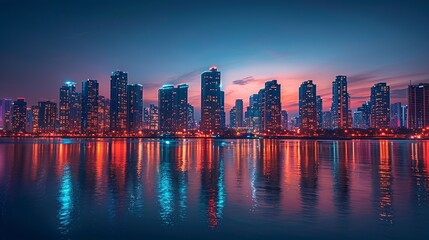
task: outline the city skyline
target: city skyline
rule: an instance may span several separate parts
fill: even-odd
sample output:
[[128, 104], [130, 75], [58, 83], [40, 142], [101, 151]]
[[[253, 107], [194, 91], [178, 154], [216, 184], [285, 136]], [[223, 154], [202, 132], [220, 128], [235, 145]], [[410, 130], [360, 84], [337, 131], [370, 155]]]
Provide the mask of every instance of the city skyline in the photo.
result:
[[[423, 6], [415, 4], [363, 1], [358, 3], [338, 1], [297, 3], [278, 1], [262, 4], [257, 1], [216, 2], [220, 12], [208, 7], [209, 3], [191, 1], [173, 5], [168, 0], [157, 3], [142, 3], [131, 8], [126, 4], [66, 3], [66, 6], [40, 3], [23, 7], [23, 3], [8, 3], [9, 11], [1, 16], [1, 24], [11, 37], [0, 39], [2, 75], [0, 96], [13, 99], [24, 96], [31, 106], [44, 99], [58, 102], [57, 86], [68, 80], [79, 83], [76, 88], [80, 91], [80, 82], [86, 79], [97, 79], [100, 85], [100, 96], [109, 96], [109, 73], [117, 68], [130, 73], [129, 84], [142, 84], [145, 91], [145, 107], [157, 103], [157, 91], [160, 85], [169, 84], [189, 83], [189, 103], [194, 106], [196, 119], [200, 116], [199, 84], [200, 74], [213, 64], [222, 69], [223, 89], [225, 93], [225, 113], [235, 105], [235, 99], [243, 99], [244, 106], [248, 105], [249, 96], [257, 91], [264, 82], [275, 79], [282, 85], [282, 109], [286, 109], [291, 117], [298, 115], [297, 90], [302, 82], [311, 79], [318, 85], [318, 93], [326, 103], [331, 101], [331, 80], [337, 75], [348, 75], [348, 86], [354, 110], [367, 100], [371, 94], [366, 87], [378, 82], [385, 82], [392, 87], [391, 102], [405, 102], [408, 82], [416, 84], [429, 79], [428, 63], [429, 49], [424, 39], [428, 38], [424, 23], [429, 20]], [[106, 21], [106, 26], [98, 26], [99, 21]], [[18, 23], [14, 21], [18, 16], [24, 19]], [[323, 111], [327, 111], [330, 106], [325, 103]], [[175, 36], [174, 41], [167, 41], [171, 36]], [[257, 18], [246, 17], [251, 15], [262, 16]], [[212, 30], [211, 37], [204, 35]], [[222, 19], [213, 17], [222, 14]], [[89, 19], [93, 24], [86, 24]], [[365, 18], [359, 13], [365, 13]]]

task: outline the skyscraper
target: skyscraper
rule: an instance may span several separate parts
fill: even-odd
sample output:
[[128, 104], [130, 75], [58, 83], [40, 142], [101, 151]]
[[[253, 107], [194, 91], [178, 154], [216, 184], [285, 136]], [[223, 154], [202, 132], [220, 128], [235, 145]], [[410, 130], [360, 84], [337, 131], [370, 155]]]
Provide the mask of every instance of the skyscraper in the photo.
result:
[[361, 105], [362, 106], [357, 108], [357, 111], [361, 113], [361, 121], [359, 124], [359, 128], [364, 129], [370, 128], [370, 120], [371, 110], [371, 106], [370, 102], [366, 102]]
[[323, 123], [322, 128], [325, 129], [331, 129], [333, 128], [332, 123], [332, 111], [324, 111], [323, 114]]
[[376, 83], [371, 89], [371, 118], [370, 122], [371, 124], [371, 128], [386, 128], [390, 127], [390, 87], [385, 84], [387, 83]]
[[159, 130], [165, 132], [187, 132], [188, 112], [188, 84], [179, 84], [175, 89], [173, 84], [167, 84], [162, 86], [158, 91], [159, 111]]
[[127, 128], [127, 95], [128, 73], [120, 71], [114, 71], [111, 76], [111, 83], [110, 98], [111, 102], [110, 111], [110, 130], [121, 133], [125, 132]]
[[53, 102], [49, 101], [40, 101], [38, 104], [38, 132], [41, 133], [54, 133], [55, 131], [55, 126], [57, 118], [57, 104]]
[[244, 126], [243, 123], [243, 100], [241, 99], [237, 99], [235, 103], [236, 113], [236, 127], [238, 127], [239, 128]]
[[323, 127], [323, 101], [321, 97], [322, 96], [316, 96], [316, 107], [317, 123], [317, 127], [318, 129], [322, 129]]
[[19, 98], [13, 103], [12, 128], [14, 133], [25, 133], [26, 127], [26, 112], [27, 104], [23, 98]]
[[99, 131], [103, 133], [108, 133], [110, 130], [110, 99], [106, 98], [103, 96], [99, 96], [98, 101], [98, 121]]
[[223, 102], [224, 94], [221, 90], [221, 73], [216, 67], [212, 67], [207, 71], [202, 73], [201, 76], [201, 123], [200, 127], [202, 132], [207, 133], [217, 133], [221, 131], [222, 125], [224, 125], [224, 109]]
[[143, 117], [143, 88], [141, 84], [132, 84], [127, 86], [127, 132], [132, 133], [137, 133], [143, 129], [142, 123]]
[[390, 127], [394, 129], [401, 128], [402, 126], [402, 107], [401, 102], [399, 102], [391, 104], [390, 109]]
[[66, 81], [64, 86], [60, 87], [59, 104], [59, 114], [60, 132], [65, 133], [80, 132], [79, 129], [81, 129], [81, 98], [80, 100], [81, 95], [76, 92], [76, 83], [70, 81]]
[[101, 131], [98, 124], [98, 111], [99, 89], [99, 85], [97, 80], [92, 80], [88, 79], [82, 83], [82, 132], [87, 134], [92, 133], [96, 133]]
[[0, 99], [0, 130], [6, 130], [10, 131], [12, 129], [11, 120], [12, 115], [13, 111], [13, 103], [12, 99], [7, 99], [3, 98], [5, 99]]
[[299, 112], [301, 123], [300, 127], [304, 130], [317, 130], [317, 117], [316, 94], [316, 86], [311, 79], [302, 83], [299, 89]]
[[364, 126], [364, 122], [362, 117], [362, 113], [361, 111], [357, 111], [352, 115], [354, 115], [353, 120], [353, 128], [362, 129], [366, 128]]
[[347, 88], [347, 76], [343, 76], [339, 75], [341, 76], [336, 76], [336, 79], [332, 83], [332, 105], [331, 110], [332, 114], [331, 115], [333, 123], [333, 129], [343, 129], [347, 128], [351, 126], [351, 122], [349, 119], [349, 101], [350, 97]]
[[40, 132], [39, 127], [39, 106], [37, 105], [31, 107], [32, 115], [32, 133], [35, 134]]
[[159, 128], [159, 108], [153, 104], [150, 104], [149, 109], [149, 118], [148, 125], [150, 130], [158, 130]]
[[281, 113], [281, 126], [282, 130], [288, 130], [288, 123], [289, 119], [288, 118], [288, 114], [286, 110], [282, 110]]
[[190, 104], [188, 104], [188, 130], [195, 129], [196, 126], [194, 114], [194, 107]]
[[408, 106], [406, 105], [402, 105], [401, 120], [401, 127], [404, 128], [408, 128]]
[[281, 85], [277, 83], [277, 80], [273, 80], [265, 83], [265, 88], [260, 90], [258, 94], [259, 102], [259, 112], [261, 119], [261, 131], [265, 132], [269, 132], [273, 133], [281, 131]]
[[248, 113], [248, 119], [246, 120], [248, 123], [248, 127], [253, 130], [255, 131], [260, 129], [260, 125], [259, 106], [259, 96], [258, 94], [254, 94], [249, 97], [249, 106], [247, 111]]
[[417, 85], [409, 85], [408, 88], [408, 128], [412, 129], [423, 128], [429, 125], [429, 83], [421, 83]]
[[235, 128], [237, 127], [237, 123], [236, 119], [237, 115], [237, 111], [236, 106], [235, 106], [231, 108], [229, 113], [230, 117], [229, 117], [230, 122], [230, 126], [231, 128]]

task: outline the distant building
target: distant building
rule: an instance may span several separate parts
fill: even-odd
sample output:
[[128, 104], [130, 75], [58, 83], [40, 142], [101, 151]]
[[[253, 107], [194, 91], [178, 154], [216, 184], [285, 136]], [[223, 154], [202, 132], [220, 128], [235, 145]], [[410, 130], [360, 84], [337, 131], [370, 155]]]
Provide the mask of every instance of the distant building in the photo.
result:
[[316, 94], [316, 86], [311, 79], [302, 83], [299, 89], [299, 114], [301, 123], [300, 128], [304, 130], [317, 130], [317, 117]]
[[333, 96], [332, 99], [331, 115], [334, 129], [343, 129], [347, 128], [351, 126], [351, 122], [349, 119], [349, 102], [350, 96], [347, 90], [347, 76], [336, 76], [336, 78], [332, 84], [332, 92]]
[[325, 129], [331, 129], [333, 128], [332, 123], [332, 118], [331, 116], [332, 112], [330, 111], [327, 111], [323, 112], [323, 123], [322, 128]]
[[57, 116], [57, 104], [53, 102], [49, 101], [40, 101], [38, 104], [38, 132], [43, 133], [55, 133]]
[[39, 106], [36, 105], [31, 107], [32, 115], [32, 133], [38, 133], [40, 132], [39, 127]]
[[148, 121], [149, 130], [158, 130], [159, 128], [159, 108], [153, 104], [150, 104], [149, 108]]
[[318, 129], [322, 129], [323, 127], [323, 101], [321, 97], [322, 96], [316, 96], [316, 109], [317, 123], [317, 127]]
[[386, 128], [390, 127], [390, 87], [385, 84], [387, 83], [376, 83], [371, 89], [371, 128]]
[[60, 87], [59, 102], [59, 113], [60, 133], [73, 133], [80, 132], [81, 126], [81, 94], [76, 92], [76, 83], [70, 81], [66, 81], [64, 86]]
[[25, 133], [26, 131], [26, 123], [27, 117], [26, 118], [27, 109], [27, 102], [22, 98], [18, 98], [13, 104], [12, 126], [12, 129], [14, 133]]
[[288, 123], [289, 119], [288, 118], [288, 114], [286, 110], [282, 110], [281, 113], [281, 126], [282, 130], [288, 130]]
[[110, 130], [121, 133], [125, 132], [127, 128], [127, 96], [128, 74], [125, 72], [120, 71], [116, 71], [112, 73], [111, 78], [110, 103], [111, 103], [110, 110]]
[[422, 83], [415, 85], [409, 85], [408, 88], [408, 128], [413, 129], [423, 128], [429, 126], [429, 83]]
[[188, 84], [179, 84], [176, 89], [172, 84], [167, 84], [162, 86], [158, 91], [159, 111], [159, 130], [163, 132], [187, 132], [188, 110]]
[[230, 117], [229, 116], [230, 123], [230, 127], [232, 128], [236, 128], [237, 126], [236, 115], [237, 117], [237, 111], [236, 106], [235, 106], [231, 108], [229, 113]]
[[88, 79], [82, 83], [82, 133], [95, 133], [99, 132], [98, 118], [99, 86], [97, 80], [92, 80]]
[[395, 103], [391, 104], [390, 109], [390, 127], [394, 129], [401, 128], [403, 120], [402, 119], [403, 115], [402, 114], [402, 106], [400, 102]]
[[235, 103], [236, 113], [236, 118], [235, 116], [236, 122], [235, 126], [239, 128], [244, 126], [243, 121], [243, 100], [241, 99], [237, 99]]
[[258, 98], [259, 102], [259, 110], [258, 108], [260, 119], [260, 131], [265, 132], [269, 132], [273, 133], [281, 130], [281, 85], [277, 83], [277, 80], [273, 80], [265, 83], [265, 88], [260, 90], [258, 94], [259, 94]]
[[353, 128], [362, 129], [368, 128], [367, 127], [364, 120], [363, 119], [363, 115], [361, 111], [357, 111], [352, 115], [354, 115], [353, 118]]
[[357, 110], [361, 115], [361, 121], [359, 125], [359, 128], [363, 129], [367, 129], [370, 128], [370, 122], [371, 110], [371, 106], [370, 102], [367, 101], [360, 106], [362, 107], [358, 107]]
[[141, 84], [132, 84], [127, 86], [127, 132], [130, 133], [137, 133], [143, 129], [143, 88]]
[[402, 114], [401, 121], [401, 127], [404, 128], [408, 128], [408, 106], [406, 105], [402, 105], [402, 109], [401, 116]]
[[99, 96], [98, 101], [98, 121], [99, 131], [103, 133], [107, 133], [110, 132], [110, 99], [106, 98], [103, 96]]
[[221, 72], [215, 67], [211, 67], [208, 71], [201, 73], [201, 122], [200, 127], [202, 132], [207, 133], [219, 133], [225, 125], [224, 98], [224, 94], [221, 90]]
[[259, 96], [258, 94], [254, 94], [249, 97], [249, 105], [246, 112], [247, 112], [246, 117], [246, 124], [248, 128], [254, 131], [256, 131], [260, 129], [259, 102]]
[[188, 130], [191, 130], [196, 128], [196, 126], [194, 114], [194, 107], [190, 104], [188, 104], [188, 120], [187, 118], [188, 126]]

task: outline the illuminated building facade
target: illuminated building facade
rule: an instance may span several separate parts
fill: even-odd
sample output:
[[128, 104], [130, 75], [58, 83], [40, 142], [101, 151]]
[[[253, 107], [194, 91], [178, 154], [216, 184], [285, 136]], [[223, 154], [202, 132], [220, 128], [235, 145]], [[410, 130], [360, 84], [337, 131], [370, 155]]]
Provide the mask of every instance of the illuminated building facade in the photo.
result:
[[299, 89], [299, 114], [301, 122], [301, 129], [306, 130], [317, 130], [317, 117], [316, 94], [316, 86], [311, 79], [302, 83]]
[[288, 123], [289, 119], [288, 118], [288, 114], [286, 110], [282, 110], [281, 113], [281, 126], [282, 130], [288, 130]]
[[10, 99], [2, 98], [4, 99], [0, 99], [0, 130], [9, 131], [12, 129], [11, 119], [13, 111], [13, 101], [14, 100]]
[[104, 133], [108, 133], [110, 130], [110, 115], [109, 117], [110, 111], [110, 99], [106, 98], [103, 96], [99, 96], [98, 101], [98, 127], [100, 132]]
[[332, 100], [331, 115], [333, 123], [333, 129], [343, 129], [351, 127], [351, 119], [349, 119], [349, 106], [350, 100], [349, 102], [350, 97], [347, 88], [347, 76], [343, 76], [339, 75], [341, 76], [336, 76], [336, 79], [332, 83]]
[[38, 104], [38, 132], [41, 133], [55, 133], [55, 126], [57, 118], [57, 104], [53, 102], [49, 101], [40, 101]]
[[387, 83], [376, 83], [371, 89], [371, 116], [370, 120], [371, 128], [390, 128], [390, 87], [385, 84]]
[[188, 84], [179, 84], [176, 89], [173, 84], [167, 84], [162, 86], [158, 91], [159, 111], [159, 130], [163, 132], [187, 132], [188, 112]]
[[126, 131], [127, 127], [127, 96], [128, 74], [125, 72], [120, 71], [116, 71], [112, 73], [111, 78], [110, 101], [111, 101], [110, 112], [110, 131], [117, 133], [122, 133]]
[[317, 123], [317, 127], [318, 129], [322, 129], [323, 127], [323, 98], [322, 100], [321, 96], [316, 96], [316, 107]]
[[371, 106], [370, 102], [367, 101], [360, 106], [362, 107], [358, 107], [357, 110], [361, 115], [361, 121], [359, 124], [360, 127], [358, 127], [362, 129], [366, 129], [370, 128], [370, 122], [371, 110]]
[[220, 132], [225, 122], [224, 103], [224, 94], [221, 90], [221, 73], [216, 67], [212, 67], [207, 71], [202, 73], [201, 76], [201, 123], [200, 127], [202, 132], [207, 133], [216, 133]]
[[269, 132], [273, 133], [281, 131], [281, 85], [277, 83], [277, 80], [273, 80], [265, 83], [265, 88], [260, 90], [258, 94], [259, 105], [260, 123], [260, 131], [265, 132]]
[[81, 126], [81, 94], [76, 92], [76, 83], [68, 81], [60, 88], [59, 101], [59, 122], [60, 126], [59, 127], [60, 133], [76, 133], [80, 132]]
[[423, 128], [429, 126], [429, 83], [421, 83], [417, 85], [409, 85], [408, 88], [408, 128], [413, 129]]
[[244, 126], [243, 121], [243, 100], [241, 99], [237, 99], [235, 103], [236, 113], [236, 118], [235, 116], [236, 122], [235, 126], [238, 128], [242, 127]]
[[13, 104], [12, 126], [12, 129], [14, 133], [25, 133], [26, 128], [26, 124], [27, 116], [26, 118], [27, 108], [27, 103], [24, 98], [18, 98]]
[[402, 114], [402, 106], [401, 102], [397, 102], [390, 105], [390, 127], [394, 129], [401, 128], [403, 120], [402, 119], [403, 115]]
[[143, 88], [141, 84], [131, 84], [127, 86], [127, 132], [132, 133], [137, 133], [143, 129]]
[[82, 83], [82, 133], [96, 133], [100, 131], [98, 123], [98, 115], [99, 85], [97, 80], [92, 80], [88, 79]]

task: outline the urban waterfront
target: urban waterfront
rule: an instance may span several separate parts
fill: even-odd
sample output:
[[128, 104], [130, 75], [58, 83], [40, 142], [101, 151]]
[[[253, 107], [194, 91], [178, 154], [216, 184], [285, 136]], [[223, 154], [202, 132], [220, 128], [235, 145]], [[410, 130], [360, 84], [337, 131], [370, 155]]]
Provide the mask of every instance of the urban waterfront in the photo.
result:
[[2, 239], [65, 239], [98, 238], [109, 239], [130, 238], [243, 239], [282, 239], [289, 237], [296, 239], [318, 238], [323, 239], [341, 238], [354, 239], [370, 238], [385, 239], [428, 238], [429, 232], [429, 141], [397, 140], [300, 140], [250, 139], [130, 139], [0, 138], [0, 234]]

